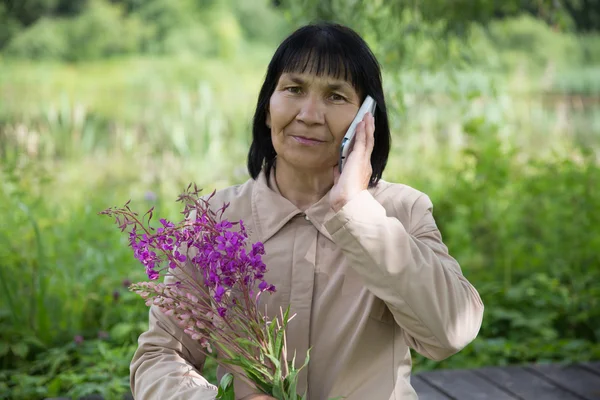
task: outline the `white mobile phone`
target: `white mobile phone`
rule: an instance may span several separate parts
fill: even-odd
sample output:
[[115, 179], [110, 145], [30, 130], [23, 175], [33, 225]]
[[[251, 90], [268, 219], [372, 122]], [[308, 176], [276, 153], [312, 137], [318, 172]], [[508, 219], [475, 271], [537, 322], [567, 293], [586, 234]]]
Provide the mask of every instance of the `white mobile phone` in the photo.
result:
[[355, 117], [342, 140], [340, 148], [340, 158], [338, 163], [340, 172], [342, 171], [347, 158], [354, 140], [357, 125], [362, 121], [366, 113], [369, 112], [373, 115], [376, 107], [376, 103], [373, 98], [367, 95], [366, 98], [357, 113]]

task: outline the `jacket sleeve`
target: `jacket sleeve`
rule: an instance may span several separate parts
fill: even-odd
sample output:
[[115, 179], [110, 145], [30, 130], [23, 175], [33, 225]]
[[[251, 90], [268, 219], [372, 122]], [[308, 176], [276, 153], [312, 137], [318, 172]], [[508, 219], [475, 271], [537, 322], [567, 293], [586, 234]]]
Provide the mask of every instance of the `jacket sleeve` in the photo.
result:
[[409, 220], [406, 227], [396, 215], [387, 215], [386, 209], [365, 189], [325, 223], [325, 227], [346, 256], [351, 266], [363, 277], [365, 284], [372, 293], [386, 303], [396, 322], [402, 329], [407, 344], [423, 356], [435, 360], [442, 360], [461, 350], [476, 337], [481, 326], [484, 308], [479, 294], [463, 275], [457, 261], [450, 256], [432, 215], [433, 206], [428, 196], [421, 193], [412, 204]]
[[135, 399], [144, 400], [182, 400], [186, 399], [201, 400], [214, 400], [216, 395], [216, 387], [208, 382], [200, 373], [205, 361], [205, 356], [198, 350], [200, 346], [187, 335], [183, 331], [172, 318], [165, 315], [155, 306], [151, 306], [149, 313], [149, 329], [141, 335], [138, 341], [138, 346], [130, 366], [130, 382], [132, 393]]

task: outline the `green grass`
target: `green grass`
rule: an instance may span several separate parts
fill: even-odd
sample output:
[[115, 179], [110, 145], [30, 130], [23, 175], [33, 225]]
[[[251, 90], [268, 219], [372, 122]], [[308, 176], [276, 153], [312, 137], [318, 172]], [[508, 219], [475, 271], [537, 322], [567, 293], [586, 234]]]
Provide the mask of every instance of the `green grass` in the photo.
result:
[[[122, 281], [143, 279], [143, 271], [126, 248], [126, 239], [108, 218], [96, 215], [100, 210], [132, 200], [137, 208], [156, 206], [156, 215], [177, 218], [176, 195], [192, 180], [208, 191], [246, 180], [245, 157], [250, 138], [250, 119], [269, 55], [259, 50], [258, 54], [225, 64], [219, 60], [135, 58], [74, 65], [5, 62], [0, 65], [0, 286], [0, 392], [15, 400], [68, 394], [75, 396], [98, 392], [110, 398], [127, 389], [128, 364], [139, 334], [146, 326], [147, 311], [141, 300], [124, 289]], [[386, 70], [385, 82], [394, 143], [385, 179], [412, 185], [432, 195], [435, 215], [446, 242], [484, 298], [486, 313], [480, 337], [462, 352], [439, 364], [415, 356], [415, 369], [450, 368], [550, 360], [558, 361], [600, 358], [600, 294], [595, 284], [600, 278], [600, 224], [596, 210], [600, 208], [598, 152], [600, 142], [600, 105], [596, 102], [578, 103], [579, 95], [598, 97], [600, 88], [591, 84], [600, 71], [591, 66], [584, 85], [575, 72], [564, 71], [546, 76], [493, 75], [477, 70], [452, 74]], [[548, 97], [544, 92], [569, 92], [570, 97]], [[73, 341], [80, 334], [84, 343]]]

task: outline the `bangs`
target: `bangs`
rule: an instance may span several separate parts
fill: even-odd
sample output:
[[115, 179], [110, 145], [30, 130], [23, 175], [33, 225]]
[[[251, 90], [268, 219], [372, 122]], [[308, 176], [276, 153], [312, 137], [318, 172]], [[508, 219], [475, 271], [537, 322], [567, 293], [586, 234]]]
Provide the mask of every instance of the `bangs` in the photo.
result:
[[331, 37], [325, 37], [321, 36], [316, 38], [316, 40], [297, 40], [302, 44], [298, 46], [289, 46], [281, 56], [279, 64], [282, 68], [280, 69], [281, 73], [301, 73], [314, 74], [318, 76], [327, 76], [336, 79], [340, 79], [348, 82], [359, 92], [363, 92], [364, 88], [360, 87], [361, 78], [360, 68], [360, 64], [349, 56], [353, 53], [341, 45], [333, 41]]

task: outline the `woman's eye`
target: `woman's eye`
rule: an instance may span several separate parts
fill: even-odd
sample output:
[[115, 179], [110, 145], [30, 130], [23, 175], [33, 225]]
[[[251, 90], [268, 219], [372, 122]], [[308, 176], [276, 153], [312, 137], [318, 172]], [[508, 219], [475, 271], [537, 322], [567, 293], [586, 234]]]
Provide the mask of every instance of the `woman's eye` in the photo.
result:
[[296, 94], [302, 93], [301, 92], [301, 88], [297, 86], [292, 86], [294, 87], [287, 87], [286, 90], [291, 93]]
[[338, 102], [341, 101], [345, 101], [346, 99], [345, 97], [339, 94], [335, 93], [334, 93], [330, 96], [331, 100]]

